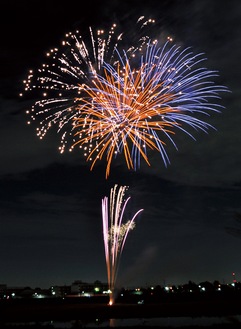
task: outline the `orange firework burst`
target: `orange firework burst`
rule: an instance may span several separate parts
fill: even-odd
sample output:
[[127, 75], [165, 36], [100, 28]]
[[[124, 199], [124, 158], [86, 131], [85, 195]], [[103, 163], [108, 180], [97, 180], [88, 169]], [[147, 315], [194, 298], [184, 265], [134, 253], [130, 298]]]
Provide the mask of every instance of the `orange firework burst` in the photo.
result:
[[[176, 110], [164, 105], [172, 100], [173, 96], [168, 91], [163, 94], [163, 83], [158, 76], [161, 73], [155, 72], [156, 64], [149, 68], [146, 75], [146, 63], [141, 66], [138, 70], [131, 71], [128, 61], [122, 69], [118, 64], [117, 73], [117, 77], [111, 74], [108, 70], [104, 69], [104, 78], [96, 75], [93, 80], [94, 88], [86, 88], [91, 101], [87, 101], [84, 105], [79, 106], [79, 112], [81, 116], [75, 118], [75, 127], [79, 140], [72, 146], [87, 144], [89, 151], [87, 155], [87, 161], [92, 161], [91, 169], [93, 168], [97, 160], [101, 160], [105, 152], [107, 161], [106, 177], [108, 177], [113, 157], [123, 151], [128, 169], [135, 169], [135, 164], [130, 147], [134, 147], [143, 158], [150, 165], [145, 149], [147, 147], [159, 151], [160, 147], [154, 141], [153, 131], [158, 131], [163, 130], [168, 134], [175, 134], [169, 128], [177, 123], [172, 122], [172, 125], [162, 119], [163, 115]], [[165, 144], [162, 140], [158, 140], [161, 144]]]

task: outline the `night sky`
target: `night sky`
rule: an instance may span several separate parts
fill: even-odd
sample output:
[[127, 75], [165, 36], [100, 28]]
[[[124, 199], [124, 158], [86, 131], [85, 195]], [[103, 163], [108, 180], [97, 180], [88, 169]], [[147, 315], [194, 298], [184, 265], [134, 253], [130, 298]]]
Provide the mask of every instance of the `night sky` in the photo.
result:
[[[129, 234], [121, 260], [118, 278], [120, 284], [124, 286], [177, 284], [218, 280], [222, 283], [231, 283], [233, 271], [237, 280], [241, 280], [241, 223], [237, 220], [241, 211], [241, 40], [241, 2], [237, 0], [222, 1], [216, 0], [154, 0], [142, 1], [122, 0], [86, 1], [85, 9], [81, 1], [23, 1], [1, 1], [1, 11], [6, 20], [1, 20], [0, 79], [0, 148], [1, 152], [0, 173], [0, 257], [1, 263], [0, 282], [12, 286], [24, 286], [48, 288], [52, 285], [69, 285], [76, 280], [91, 282], [97, 280], [107, 282], [102, 229], [101, 201], [104, 196], [108, 196], [111, 188], [116, 184], [129, 186], [131, 212], [145, 208], [136, 221], [136, 228]], [[77, 28], [100, 27], [115, 21], [123, 22], [132, 29], [140, 15], [151, 16], [159, 21], [160, 34], [169, 34], [185, 47], [191, 46], [196, 53], [204, 52], [208, 60], [206, 64], [209, 69], [219, 70], [219, 83], [228, 87], [231, 92], [223, 94], [220, 103], [226, 108], [219, 114], [212, 114], [208, 120], [216, 129], [208, 133], [198, 132], [194, 134], [196, 141], [182, 134], [176, 136], [178, 151], [171, 145], [167, 149], [172, 164], [165, 168], [160, 155], [154, 152], [151, 156], [152, 167], [143, 164], [136, 172], [127, 170], [121, 161], [114, 161], [109, 179], [105, 180], [105, 163], [99, 163], [91, 172], [81, 153], [76, 152], [60, 154], [58, 150], [60, 136], [52, 129], [42, 141], [36, 135], [34, 126], [27, 124], [26, 112], [32, 100], [21, 100], [18, 95], [24, 87], [22, 82], [30, 69], [37, 67], [42, 63], [45, 52], [59, 44], [64, 34]]]

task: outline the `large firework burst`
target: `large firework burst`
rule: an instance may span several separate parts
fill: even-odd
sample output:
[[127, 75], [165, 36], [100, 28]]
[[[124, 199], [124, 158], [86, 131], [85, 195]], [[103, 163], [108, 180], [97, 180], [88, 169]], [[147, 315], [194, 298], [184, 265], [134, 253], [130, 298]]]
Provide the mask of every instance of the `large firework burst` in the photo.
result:
[[[202, 119], [202, 115], [209, 115], [211, 111], [219, 112], [222, 106], [215, 101], [220, 98], [220, 92], [228, 91], [225, 86], [218, 85], [213, 81], [218, 74], [202, 66], [203, 62], [206, 58], [201, 54], [195, 54], [188, 48], [182, 48], [174, 44], [170, 38], [166, 42], [162, 43], [148, 36], [141, 37], [130, 46], [126, 47], [122, 41], [123, 35], [114, 33], [114, 24], [107, 35], [102, 31], [97, 31], [97, 36], [90, 30], [91, 48], [87, 46], [82, 37], [75, 34], [69, 34], [64, 44], [67, 50], [61, 52], [57, 49], [50, 52], [51, 63], [43, 66], [36, 77], [31, 73], [25, 84], [27, 90], [44, 90], [43, 97], [36, 101], [30, 112], [32, 120], [40, 119], [40, 128], [36, 128], [41, 139], [53, 125], [57, 125], [58, 131], [62, 132], [60, 152], [64, 151], [70, 138], [70, 152], [77, 145], [82, 148], [87, 161], [91, 163], [91, 170], [98, 160], [106, 160], [106, 179], [109, 175], [111, 164], [117, 155], [124, 155], [128, 169], [138, 169], [142, 159], [150, 166], [149, 152], [155, 150], [160, 153], [164, 164], [168, 166], [169, 160], [165, 145], [168, 140], [177, 148], [174, 139], [174, 135], [178, 129], [195, 138], [189, 128], [206, 131], [213, 126]], [[142, 24], [142, 28], [148, 23], [153, 24], [153, 19]]]
[[117, 184], [110, 190], [110, 197], [104, 197], [102, 200], [102, 213], [103, 233], [105, 253], [107, 270], [107, 274], [110, 293], [110, 303], [113, 303], [113, 297], [121, 255], [129, 232], [134, 229], [135, 225], [135, 220], [138, 215], [144, 210], [142, 209], [138, 210], [133, 217], [127, 220], [124, 217], [126, 216], [125, 211], [127, 207], [129, 201], [131, 197], [130, 196], [126, 199], [124, 199], [125, 194], [128, 187], [126, 186], [120, 186], [119, 188]]

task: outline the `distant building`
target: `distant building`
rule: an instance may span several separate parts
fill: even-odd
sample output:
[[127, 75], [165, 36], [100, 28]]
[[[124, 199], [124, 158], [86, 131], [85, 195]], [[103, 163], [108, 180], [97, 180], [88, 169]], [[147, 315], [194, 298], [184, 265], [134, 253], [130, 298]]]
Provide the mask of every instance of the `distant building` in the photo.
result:
[[99, 281], [98, 280], [93, 283], [90, 283], [84, 282], [80, 280], [75, 280], [71, 285], [71, 294], [75, 295], [84, 296], [89, 296], [106, 294], [108, 290], [108, 285], [107, 283], [103, 283]]
[[65, 286], [52, 286], [51, 289], [51, 296], [54, 297], [64, 297], [62, 298], [66, 297], [66, 296], [71, 294], [71, 286], [63, 285]]

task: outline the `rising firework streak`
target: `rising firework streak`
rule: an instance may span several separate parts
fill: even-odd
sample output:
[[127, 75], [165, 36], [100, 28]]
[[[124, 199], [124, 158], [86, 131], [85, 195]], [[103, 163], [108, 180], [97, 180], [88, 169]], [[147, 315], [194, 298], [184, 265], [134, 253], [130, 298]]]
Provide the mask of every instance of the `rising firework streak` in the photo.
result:
[[134, 229], [135, 225], [135, 220], [138, 215], [144, 210], [142, 209], [138, 210], [131, 219], [126, 220], [125, 217], [126, 216], [125, 211], [130, 198], [124, 199], [125, 194], [128, 187], [115, 185], [110, 192], [110, 197], [104, 197], [102, 200], [102, 212], [103, 234], [106, 261], [108, 282], [110, 294], [110, 304], [113, 303], [115, 287], [120, 260], [127, 237], [130, 231]]

